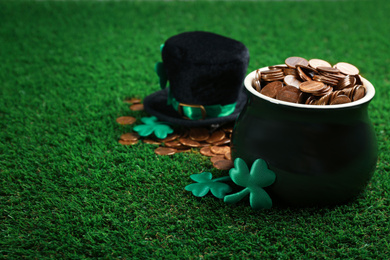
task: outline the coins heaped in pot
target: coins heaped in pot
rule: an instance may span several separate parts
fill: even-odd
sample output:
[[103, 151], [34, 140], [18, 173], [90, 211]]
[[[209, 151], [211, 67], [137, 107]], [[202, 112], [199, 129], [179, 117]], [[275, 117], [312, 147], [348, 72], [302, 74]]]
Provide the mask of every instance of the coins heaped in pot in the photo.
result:
[[354, 65], [344, 62], [338, 62], [334, 67], [340, 70], [341, 73], [348, 75], [357, 75], [359, 74], [359, 70]]
[[260, 93], [269, 97], [274, 98], [275, 98], [278, 92], [282, 89], [283, 85], [283, 83], [279, 81], [273, 81], [275, 82], [269, 83], [262, 89]]
[[332, 67], [330, 63], [326, 61], [319, 59], [312, 59], [310, 60], [309, 61], [309, 65], [314, 68], [321, 67]]
[[299, 57], [290, 57], [286, 59], [285, 62], [286, 65], [291, 68], [296, 68], [297, 65], [301, 65], [308, 66], [309, 64], [309, 63], [306, 59]]

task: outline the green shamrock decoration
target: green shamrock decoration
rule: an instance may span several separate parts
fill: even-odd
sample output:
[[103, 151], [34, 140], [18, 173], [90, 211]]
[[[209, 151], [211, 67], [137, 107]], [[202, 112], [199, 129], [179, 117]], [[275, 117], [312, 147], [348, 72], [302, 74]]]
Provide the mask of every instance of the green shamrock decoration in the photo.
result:
[[230, 177], [228, 176], [223, 177], [212, 180], [212, 174], [209, 172], [205, 172], [198, 174], [194, 174], [190, 176], [191, 179], [197, 182], [197, 183], [190, 184], [185, 187], [185, 190], [190, 191], [192, 192], [194, 196], [201, 197], [205, 196], [210, 190], [212, 194], [216, 197], [221, 199], [225, 197], [225, 194], [231, 192], [231, 190], [230, 186], [224, 183], [218, 182], [219, 181], [229, 180], [230, 182]]
[[152, 116], [153, 117], [145, 117], [141, 118], [141, 121], [145, 124], [143, 125], [139, 125], [134, 127], [133, 130], [137, 132], [140, 136], [148, 136], [152, 134], [153, 133], [155, 134], [157, 138], [162, 139], [166, 138], [168, 134], [173, 133], [173, 129], [168, 125], [163, 123], [164, 122], [158, 122], [156, 117]]
[[276, 176], [274, 172], [268, 169], [267, 163], [261, 159], [257, 159], [253, 164], [250, 171], [244, 160], [237, 158], [234, 162], [235, 167], [230, 170], [229, 174], [233, 182], [240, 186], [247, 187], [241, 191], [234, 194], [228, 195], [224, 197], [224, 202], [229, 203], [235, 203], [242, 199], [249, 194], [250, 196], [250, 204], [253, 209], [268, 209], [272, 207], [272, 201], [270, 197], [267, 193], [263, 188], [269, 186], [275, 182]]

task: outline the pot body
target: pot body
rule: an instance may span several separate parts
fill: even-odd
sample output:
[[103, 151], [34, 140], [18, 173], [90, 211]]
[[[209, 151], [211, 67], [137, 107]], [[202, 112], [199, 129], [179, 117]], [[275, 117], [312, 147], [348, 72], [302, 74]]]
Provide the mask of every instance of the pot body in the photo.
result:
[[276, 181], [266, 189], [274, 202], [295, 206], [318, 206], [344, 203], [352, 199], [364, 190], [375, 169], [377, 158], [377, 143], [375, 133], [368, 116], [367, 108], [371, 98], [367, 98], [367, 102], [360, 102], [355, 105], [338, 106], [334, 105], [330, 108], [312, 108], [308, 105], [290, 105], [283, 102], [273, 102], [254, 93], [246, 86], [248, 90], [248, 101], [236, 122], [232, 136], [231, 150], [233, 159], [240, 157], [250, 166], [257, 158], [265, 159], [270, 169], [276, 173]]

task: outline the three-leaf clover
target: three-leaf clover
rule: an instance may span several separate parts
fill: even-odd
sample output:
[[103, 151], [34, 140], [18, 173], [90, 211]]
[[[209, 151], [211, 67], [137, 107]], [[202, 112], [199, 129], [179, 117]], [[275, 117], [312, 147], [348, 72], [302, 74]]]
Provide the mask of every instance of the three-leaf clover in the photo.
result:
[[225, 194], [231, 192], [231, 190], [230, 186], [224, 183], [219, 182], [217, 181], [230, 180], [230, 177], [228, 176], [223, 177], [212, 180], [212, 174], [209, 172], [205, 172], [198, 174], [194, 174], [190, 176], [191, 179], [197, 182], [197, 183], [190, 184], [185, 187], [185, 190], [190, 191], [192, 191], [193, 195], [198, 197], [202, 197], [205, 196], [211, 189], [211, 193], [216, 197], [221, 199], [225, 197]]
[[267, 163], [261, 159], [257, 159], [253, 164], [250, 170], [243, 159], [237, 158], [234, 162], [235, 167], [230, 170], [229, 174], [233, 182], [240, 186], [247, 187], [241, 191], [224, 197], [224, 201], [227, 203], [236, 203], [247, 195], [249, 194], [250, 198], [250, 204], [253, 209], [268, 209], [272, 207], [272, 201], [270, 197], [267, 193], [263, 188], [269, 186], [274, 183], [276, 176], [274, 172], [268, 169]]
[[148, 136], [152, 134], [153, 133], [155, 134], [157, 138], [162, 139], [166, 138], [168, 134], [173, 133], [174, 130], [168, 125], [162, 122], [158, 122], [156, 117], [152, 116], [153, 117], [145, 117], [141, 118], [141, 121], [145, 124], [143, 125], [139, 125], [134, 127], [133, 130], [137, 132], [140, 136]]

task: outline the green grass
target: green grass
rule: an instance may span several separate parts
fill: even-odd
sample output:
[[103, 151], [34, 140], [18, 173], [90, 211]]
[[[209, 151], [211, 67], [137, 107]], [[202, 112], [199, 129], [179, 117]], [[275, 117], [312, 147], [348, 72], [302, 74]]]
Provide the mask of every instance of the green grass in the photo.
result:
[[[87, 258], [201, 258], [324, 259], [386, 259], [390, 253], [389, 237], [390, 141], [390, 84], [389, 77], [390, 1], [304, 2], [95, 2], [0, 2], [0, 259]], [[274, 208], [256, 213], [245, 202], [232, 206], [212, 197], [197, 198], [184, 190], [192, 174], [210, 170], [217, 177], [228, 173], [214, 169], [208, 159], [194, 153], [165, 157], [154, 155], [154, 146], [142, 144], [128, 147], [116, 143], [120, 135], [131, 130], [131, 126], [121, 127], [114, 121], [118, 116], [131, 115], [141, 118], [145, 112], [132, 112], [122, 100], [127, 97], [144, 97], [160, 88], [153, 68], [160, 59], [159, 45], [172, 35], [191, 30], [207, 30], [242, 41], [250, 49], [251, 59], [248, 71], [269, 65], [281, 63], [289, 56], [325, 59], [332, 63], [347, 61], [359, 67], [362, 75], [375, 85], [377, 93], [368, 110], [378, 138], [379, 156], [376, 171], [365, 192], [352, 203], [331, 208]]]

